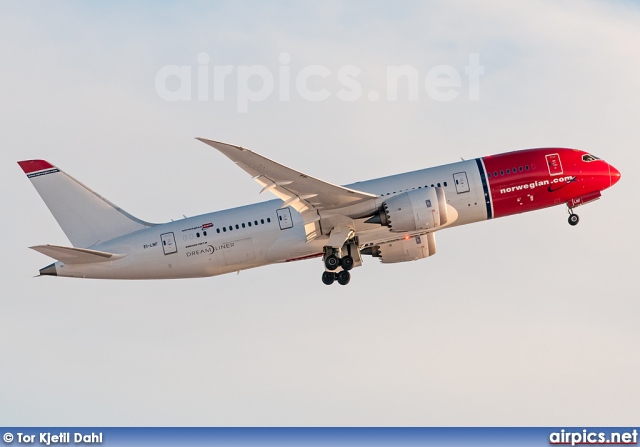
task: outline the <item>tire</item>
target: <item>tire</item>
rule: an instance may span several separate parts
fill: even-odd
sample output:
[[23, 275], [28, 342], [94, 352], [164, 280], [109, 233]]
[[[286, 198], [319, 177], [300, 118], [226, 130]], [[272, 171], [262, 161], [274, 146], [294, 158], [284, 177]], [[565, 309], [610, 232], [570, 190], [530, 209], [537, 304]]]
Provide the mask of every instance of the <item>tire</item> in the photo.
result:
[[572, 226], [576, 226], [579, 222], [579, 216], [576, 214], [571, 214], [568, 219], [568, 223]]
[[346, 256], [341, 259], [341, 266], [342, 266], [344, 270], [348, 271], [352, 269], [354, 265], [354, 261], [352, 257], [350, 256]]
[[337, 256], [332, 254], [332, 255], [327, 256], [325, 260], [325, 266], [328, 270], [332, 271], [336, 270], [339, 266], [340, 265], [340, 261], [338, 257]]
[[350, 276], [351, 276], [349, 272], [345, 270], [341, 270], [336, 276], [337, 276], [337, 280], [340, 285], [347, 285], [350, 281]]
[[330, 272], [325, 271], [322, 275], [322, 281], [325, 285], [329, 285], [333, 284], [334, 280], [335, 280], [336, 274], [332, 272]]

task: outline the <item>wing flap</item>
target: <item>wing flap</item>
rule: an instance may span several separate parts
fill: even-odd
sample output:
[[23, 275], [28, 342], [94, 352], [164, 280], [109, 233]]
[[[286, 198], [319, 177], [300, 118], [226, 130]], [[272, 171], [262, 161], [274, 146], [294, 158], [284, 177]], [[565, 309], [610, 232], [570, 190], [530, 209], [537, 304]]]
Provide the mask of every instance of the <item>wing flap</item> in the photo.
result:
[[68, 247], [49, 245], [41, 245], [30, 247], [30, 248], [66, 264], [84, 264], [111, 261], [123, 258], [127, 256], [127, 254], [117, 254], [94, 250]]

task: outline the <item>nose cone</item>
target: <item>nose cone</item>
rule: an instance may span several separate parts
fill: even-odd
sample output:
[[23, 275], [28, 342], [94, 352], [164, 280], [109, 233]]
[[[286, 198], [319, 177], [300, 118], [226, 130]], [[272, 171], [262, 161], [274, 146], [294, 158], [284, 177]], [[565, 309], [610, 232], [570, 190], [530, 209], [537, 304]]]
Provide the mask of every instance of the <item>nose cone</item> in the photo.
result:
[[611, 165], [609, 165], [610, 181], [610, 186], [612, 186], [618, 182], [620, 180], [621, 176], [620, 172], [614, 167]]

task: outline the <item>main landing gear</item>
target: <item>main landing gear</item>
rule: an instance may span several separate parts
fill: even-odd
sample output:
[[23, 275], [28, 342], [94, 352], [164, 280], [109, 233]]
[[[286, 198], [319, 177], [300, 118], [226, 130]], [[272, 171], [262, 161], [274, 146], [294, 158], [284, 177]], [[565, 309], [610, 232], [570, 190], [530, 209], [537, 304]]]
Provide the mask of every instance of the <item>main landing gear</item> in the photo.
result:
[[572, 226], [576, 226], [579, 222], [579, 217], [576, 213], [575, 215], [572, 208], [568, 208], [569, 215], [568, 219], [568, 223]]
[[345, 270], [343, 270], [337, 273], [328, 271], [323, 272], [322, 277], [322, 281], [325, 285], [329, 285], [333, 284], [335, 280], [341, 285], [346, 285], [350, 282], [351, 276], [349, 272]]
[[325, 253], [324, 258], [323, 256], [326, 271], [322, 275], [322, 282], [326, 285], [331, 285], [336, 281], [341, 285], [346, 285], [350, 282], [351, 276], [349, 271], [355, 266], [355, 261], [352, 255], [354, 249], [355, 253], [359, 253], [357, 244], [346, 244], [344, 248], [346, 248], [346, 253], [341, 257], [338, 256], [344, 252], [325, 245], [324, 249]]

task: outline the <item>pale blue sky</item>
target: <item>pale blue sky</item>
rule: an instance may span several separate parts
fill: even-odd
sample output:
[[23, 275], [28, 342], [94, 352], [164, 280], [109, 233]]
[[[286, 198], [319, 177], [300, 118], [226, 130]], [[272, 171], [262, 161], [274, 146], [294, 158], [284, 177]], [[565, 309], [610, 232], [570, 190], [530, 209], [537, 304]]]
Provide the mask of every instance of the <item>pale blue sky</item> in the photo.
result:
[[[148, 2], [144, 3], [6, 2], [0, 3], [0, 146], [0, 171], [5, 239], [0, 310], [0, 425], [633, 425], [640, 415], [637, 253], [640, 248], [636, 226], [640, 100], [637, 78], [640, 67], [640, 9], [632, 2], [404, 2], [401, 10], [385, 2]], [[47, 243], [65, 245], [69, 243], [15, 161], [44, 157], [141, 219], [160, 222], [264, 200], [259, 186], [237, 167], [193, 137], [204, 137], [243, 145], [294, 168], [334, 183], [346, 183], [519, 148], [546, 146], [578, 147], [604, 158], [620, 170], [624, 178], [599, 201], [579, 209], [580, 226], [569, 228], [563, 207], [438, 232], [438, 254], [430, 259], [399, 265], [383, 265], [368, 257], [348, 287], [326, 287], [319, 282], [323, 264], [317, 260], [269, 267], [214, 278], [157, 282], [115, 282], [31, 277], [50, 260], [26, 247]], [[274, 96], [238, 114], [235, 85], [230, 83], [226, 101], [164, 102], [155, 91], [155, 75], [165, 65], [193, 65], [202, 51], [211, 55], [211, 65], [264, 65], [277, 74], [279, 53], [290, 53], [292, 73], [309, 64], [325, 65], [334, 72], [346, 64], [361, 67], [363, 91], [382, 88], [387, 65], [413, 64], [423, 78], [433, 66], [445, 64], [462, 71], [471, 53], [478, 53], [485, 72], [480, 81], [480, 101], [467, 101], [465, 83], [457, 100], [439, 103], [422, 92], [419, 100], [341, 102], [334, 96], [318, 104], [295, 97], [285, 104]]]

